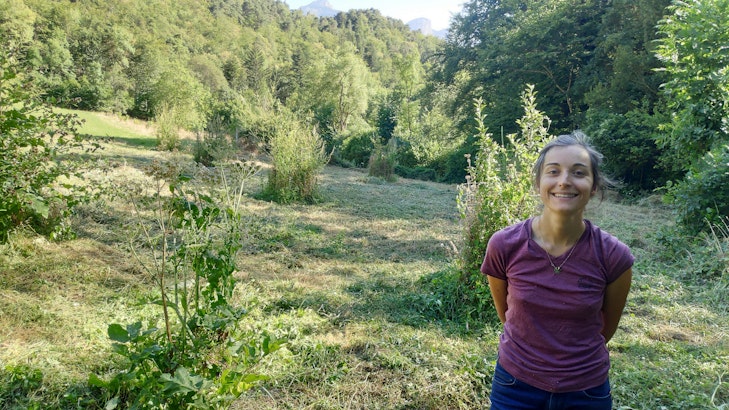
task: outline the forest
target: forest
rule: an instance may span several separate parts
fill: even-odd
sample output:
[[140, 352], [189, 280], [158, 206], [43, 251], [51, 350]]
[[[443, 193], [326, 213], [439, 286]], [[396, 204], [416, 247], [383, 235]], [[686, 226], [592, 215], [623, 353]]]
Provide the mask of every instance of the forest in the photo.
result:
[[[271, 304], [261, 315], [285, 312], [303, 318], [314, 331], [320, 317], [355, 315], [357, 309], [382, 313], [376, 305], [352, 307], [343, 295], [298, 300], [279, 280], [255, 299], [256, 283], [239, 280], [243, 265], [258, 272], [273, 261], [297, 272], [317, 258], [351, 264], [351, 269], [326, 265], [326, 271], [361, 272], [371, 248], [383, 271], [411, 270], [403, 286], [384, 278], [341, 286], [351, 293], [373, 296], [389, 290], [422, 308], [417, 314], [445, 324], [447, 336], [493, 332], [494, 312], [482, 280], [474, 273], [493, 229], [524, 216], [529, 170], [519, 168], [542, 137], [582, 130], [605, 157], [606, 172], [618, 182], [606, 205], [627, 221], [615, 221], [598, 209], [595, 217], [630, 237], [639, 253], [654, 245], [660, 257], [647, 263], [639, 298], [668, 304], [676, 286], [703, 290], [688, 293], [719, 310], [718, 323], [727, 322], [729, 255], [729, 0], [467, 0], [451, 21], [446, 39], [424, 35], [374, 9], [354, 10], [320, 18], [291, 9], [282, 0], [126, 0], [120, 1], [0, 0], [0, 185], [0, 258], [6, 302], [0, 302], [2, 316], [23, 311], [14, 301], [24, 286], [38, 234], [53, 247], [72, 246], [101, 214], [100, 198], [147, 222], [138, 226], [130, 246], [141, 267], [127, 268], [115, 280], [125, 282], [130, 271], [144, 270], [150, 290], [132, 280], [135, 303], [153, 305], [165, 313], [158, 328], [141, 320], [130, 325], [110, 324], [104, 331], [121, 359], [94, 371], [81, 389], [59, 393], [67, 379], [48, 387], [40, 370], [0, 362], [0, 408], [38, 408], [52, 395], [60, 408], [226, 408], [250, 401], [266, 408], [291, 408], [280, 403], [292, 398], [293, 408], [344, 408], [343, 398], [326, 397], [307, 381], [282, 379], [256, 391], [280, 370], [272, 362], [282, 352], [320, 364], [332, 383], [358, 375], [350, 356], [371, 364], [373, 356], [389, 372], [428, 378], [410, 367], [414, 358], [370, 351], [370, 340], [349, 340], [347, 349], [328, 351], [340, 362], [328, 363], [326, 342], [296, 346], [300, 333], [249, 320], [241, 307]], [[626, 392], [616, 392], [621, 408], [725, 408], [729, 399], [720, 358], [727, 358], [726, 343], [711, 344], [705, 365], [716, 381], [703, 379], [700, 395], [675, 399], [691, 390], [638, 394], [641, 407]], [[353, 401], [350, 408], [431, 408], [484, 406], [485, 371], [469, 359], [451, 369], [467, 392], [439, 398], [432, 391], [425, 399], [378, 397], [395, 393], [379, 391]], [[416, 247], [417, 262], [393, 254], [377, 238], [403, 234], [382, 220], [400, 220], [412, 230], [427, 223], [426, 214], [440, 221], [447, 195], [466, 229], [437, 221], [446, 233], [421, 233], [440, 238], [438, 253]], [[351, 220], [368, 227], [349, 239], [335, 222], [315, 227], [316, 211], [337, 214], [353, 211]], [[130, 163], [141, 171], [128, 177], [140, 186], [109, 189], [90, 181], [125, 170]], [[140, 133], [93, 129], [96, 116], [150, 128]], [[650, 273], [690, 264], [669, 284]], [[131, 235], [116, 225], [107, 243], [91, 234], [106, 247]], [[432, 208], [418, 210], [418, 190], [437, 199]], [[400, 322], [425, 326], [405, 307]], [[463, 349], [492, 351], [494, 345], [483, 341]], [[155, 316], [145, 309], [112, 320]], [[123, 195], [141, 192], [152, 189], [139, 204]], [[301, 389], [300, 396], [288, 397], [282, 383]], [[348, 319], [332, 319], [328, 334]], [[352, 193], [337, 177], [366, 192]], [[4, 319], [11, 331], [24, 320]], [[407, 339], [404, 355], [418, 355]], [[639, 373], [625, 361], [617, 367], [628, 372]], [[381, 196], [373, 187], [407, 198]], [[356, 396], [350, 383], [339, 394]], [[651, 216], [647, 222], [634, 217], [639, 211]], [[180, 154], [193, 159], [183, 170]], [[235, 358], [246, 368], [225, 366]], [[634, 305], [633, 318], [646, 313]], [[251, 180], [263, 187], [252, 193]]]
[[397, 142], [398, 174], [451, 183], [463, 182], [466, 166], [463, 155], [476, 153], [474, 101], [480, 98], [486, 105], [485, 124], [496, 139], [514, 131], [521, 111], [520, 95], [528, 84], [535, 85], [538, 107], [550, 118], [553, 135], [582, 128], [606, 156], [610, 173], [624, 183], [623, 192], [632, 196], [663, 188], [673, 201], [683, 222], [698, 231], [727, 211], [728, 197], [697, 198], [699, 191], [715, 191], [726, 182], [726, 168], [711, 169], [725, 163], [727, 138], [726, 23], [724, 2], [614, 1], [466, 1], [461, 12], [454, 17], [445, 42], [410, 31], [402, 22], [382, 16], [377, 10], [357, 10], [321, 19], [290, 10], [284, 2], [269, 0], [137, 3], [60, 2], [7, 0], [3, 2], [2, 37], [11, 54], [31, 73], [44, 101], [58, 107], [115, 113], [145, 120], [165, 119], [171, 126], [199, 133], [217, 126], [255, 144], [265, 144], [275, 117], [289, 113], [318, 132], [339, 164], [364, 167], [376, 143]]

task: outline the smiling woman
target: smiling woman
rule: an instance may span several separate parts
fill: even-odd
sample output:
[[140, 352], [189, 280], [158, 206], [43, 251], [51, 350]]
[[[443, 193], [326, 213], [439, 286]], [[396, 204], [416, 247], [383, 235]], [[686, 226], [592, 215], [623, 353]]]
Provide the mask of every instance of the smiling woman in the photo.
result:
[[555, 401], [565, 404], [562, 408], [609, 410], [612, 406], [608, 373], [610, 365], [606, 344], [616, 331], [630, 288], [634, 258], [627, 246], [583, 217], [586, 206], [596, 192], [604, 188], [606, 180], [600, 172], [601, 155], [590, 146], [581, 132], [557, 137], [542, 149], [534, 167], [534, 188], [538, 190], [543, 207], [542, 214], [496, 232], [489, 241], [481, 271], [487, 275], [497, 313], [503, 325], [491, 394], [492, 410], [514, 408], [537, 409]]

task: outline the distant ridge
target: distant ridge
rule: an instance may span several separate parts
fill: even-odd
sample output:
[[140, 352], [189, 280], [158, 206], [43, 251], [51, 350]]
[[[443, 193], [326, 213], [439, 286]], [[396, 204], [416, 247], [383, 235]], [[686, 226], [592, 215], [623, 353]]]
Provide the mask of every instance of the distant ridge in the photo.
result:
[[333, 17], [337, 15], [340, 11], [333, 8], [332, 4], [325, 0], [317, 0], [307, 5], [299, 8], [304, 14], [310, 14], [314, 15], [318, 17]]
[[[309, 4], [301, 7], [298, 9], [305, 14], [309, 14], [318, 17], [333, 17], [342, 11], [333, 8], [335, 7], [327, 0], [316, 0]], [[417, 18], [406, 23], [411, 30], [420, 32], [426, 35], [432, 35], [441, 38], [445, 38], [448, 30], [433, 30], [431, 20], [424, 18]]]
[[426, 35], [432, 35], [441, 38], [445, 38], [447, 34], [447, 30], [433, 30], [431, 20], [426, 18], [418, 18], [413, 20], [412, 20], [407, 23], [411, 30], [415, 31], [419, 31]]

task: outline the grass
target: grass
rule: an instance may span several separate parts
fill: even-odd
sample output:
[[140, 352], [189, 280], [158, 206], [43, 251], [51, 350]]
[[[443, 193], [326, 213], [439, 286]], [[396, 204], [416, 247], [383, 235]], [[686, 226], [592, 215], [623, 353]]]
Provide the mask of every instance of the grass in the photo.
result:
[[[260, 160], [264, 170], [250, 183], [246, 211], [254, 217], [253, 240], [240, 257], [236, 303], [249, 311], [240, 324], [251, 331], [266, 332], [287, 340], [285, 347], [266, 357], [254, 370], [270, 377], [264, 384], [243, 394], [233, 405], [232, 409], [457, 409], [486, 408], [498, 340], [498, 326], [458, 321], [460, 306], [454, 306], [437, 291], [450, 280], [461, 233], [455, 202], [455, 186], [403, 179], [385, 184], [357, 170], [326, 167], [319, 179], [324, 202], [313, 205], [283, 205], [252, 199], [265, 183], [266, 161]], [[120, 368], [119, 358], [113, 354], [106, 333], [107, 324], [159, 318], [158, 307], [142, 303], [153, 298], [153, 284], [130, 255], [126, 242], [130, 208], [119, 200], [82, 207], [74, 218], [78, 239], [55, 243], [20, 230], [0, 252], [0, 408], [95, 408], [97, 393], [85, 383], [90, 373], [107, 375]], [[589, 218], [630, 245], [637, 258], [634, 283], [620, 328], [609, 346], [614, 364], [611, 373], [616, 409], [729, 409], [729, 314], [725, 274], [695, 281], [701, 255], [690, 243], [679, 247], [686, 251], [670, 257], [660, 233], [671, 218], [669, 210], [650, 200], [631, 205], [609, 200], [590, 209]], [[106, 149], [95, 154], [111, 163], [105, 181], [140, 180], [140, 166], [165, 154], [136, 139], [154, 137], [136, 134], [136, 125], [99, 116], [100, 128], [117, 127], [122, 131], [95, 131], [92, 135], [115, 135], [104, 143]]]

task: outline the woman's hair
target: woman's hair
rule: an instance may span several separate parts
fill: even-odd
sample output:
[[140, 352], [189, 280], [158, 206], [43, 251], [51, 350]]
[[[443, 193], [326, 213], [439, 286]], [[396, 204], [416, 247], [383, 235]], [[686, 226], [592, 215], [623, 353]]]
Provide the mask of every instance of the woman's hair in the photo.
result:
[[604, 197], [605, 190], [616, 185], [614, 181], [604, 175], [600, 168], [604, 156], [599, 152], [589, 143], [588, 138], [582, 131], [576, 130], [569, 134], [559, 135], [544, 146], [540, 152], [538, 158], [533, 167], [532, 173], [534, 187], [538, 187], [542, 174], [542, 170], [547, 152], [554, 147], [563, 147], [577, 145], [585, 149], [589, 155], [593, 177], [593, 191], [600, 191], [601, 197]]

